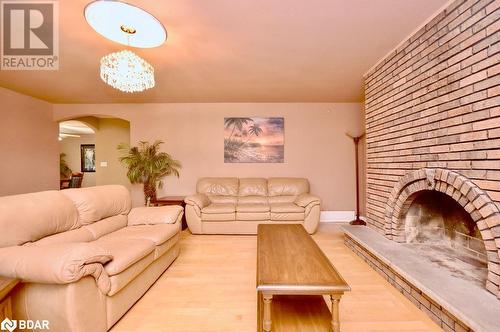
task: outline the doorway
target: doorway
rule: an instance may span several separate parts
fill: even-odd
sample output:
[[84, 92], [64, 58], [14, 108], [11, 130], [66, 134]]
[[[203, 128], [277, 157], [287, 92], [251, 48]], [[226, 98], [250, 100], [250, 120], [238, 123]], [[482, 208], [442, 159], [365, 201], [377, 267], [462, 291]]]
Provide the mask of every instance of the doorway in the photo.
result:
[[[130, 122], [118, 118], [89, 116], [65, 120], [59, 123], [59, 133], [60, 153], [65, 155], [65, 160], [73, 175], [76, 172], [83, 173], [82, 187], [87, 187], [99, 185], [118, 184], [130, 187], [130, 184], [126, 175], [126, 170], [121, 164], [119, 160], [120, 156], [117, 146], [122, 143], [129, 144], [130, 140]], [[88, 160], [89, 154], [92, 158], [92, 148], [94, 160]]]

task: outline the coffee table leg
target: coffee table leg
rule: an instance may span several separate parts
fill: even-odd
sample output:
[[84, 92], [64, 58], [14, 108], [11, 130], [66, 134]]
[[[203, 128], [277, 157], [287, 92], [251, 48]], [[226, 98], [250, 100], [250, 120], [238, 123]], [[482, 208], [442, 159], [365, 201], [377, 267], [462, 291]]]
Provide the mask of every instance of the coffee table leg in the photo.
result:
[[262, 293], [259, 291], [257, 291], [257, 332], [262, 332]]
[[333, 332], [340, 332], [340, 327], [339, 312], [339, 308], [340, 296], [332, 295], [329, 297], [331, 298], [332, 306], [332, 321], [331, 323]]
[[264, 296], [263, 294], [263, 312], [264, 310], [263, 317], [263, 331], [266, 332], [271, 332], [272, 327], [271, 314], [271, 309], [272, 295], [265, 294]]

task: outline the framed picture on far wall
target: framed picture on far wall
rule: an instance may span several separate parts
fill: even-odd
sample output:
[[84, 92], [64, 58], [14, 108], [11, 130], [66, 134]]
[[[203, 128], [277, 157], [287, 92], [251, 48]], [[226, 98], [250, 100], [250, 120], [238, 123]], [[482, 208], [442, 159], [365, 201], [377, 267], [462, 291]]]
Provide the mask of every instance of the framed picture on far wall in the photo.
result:
[[93, 144], [83, 144], [80, 146], [81, 154], [81, 172], [95, 172], [96, 168], [95, 163], [95, 145]]
[[232, 117], [224, 119], [224, 163], [284, 163], [284, 117]]

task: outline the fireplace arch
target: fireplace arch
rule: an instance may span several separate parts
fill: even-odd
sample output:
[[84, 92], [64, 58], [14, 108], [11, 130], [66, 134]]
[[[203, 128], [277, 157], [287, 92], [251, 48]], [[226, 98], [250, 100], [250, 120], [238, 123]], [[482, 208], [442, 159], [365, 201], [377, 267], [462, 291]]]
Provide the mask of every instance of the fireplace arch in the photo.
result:
[[[424, 168], [406, 173], [391, 191], [386, 205], [384, 229], [386, 237], [394, 241], [402, 243], [406, 242], [404, 217], [419, 192], [433, 190], [443, 193], [452, 198], [468, 212], [480, 231], [487, 252], [488, 268], [488, 274], [486, 288], [500, 299], [500, 238], [500, 212], [498, 208], [485, 192], [466, 177], [456, 172], [444, 169]], [[494, 241], [497, 236], [497, 242]]]

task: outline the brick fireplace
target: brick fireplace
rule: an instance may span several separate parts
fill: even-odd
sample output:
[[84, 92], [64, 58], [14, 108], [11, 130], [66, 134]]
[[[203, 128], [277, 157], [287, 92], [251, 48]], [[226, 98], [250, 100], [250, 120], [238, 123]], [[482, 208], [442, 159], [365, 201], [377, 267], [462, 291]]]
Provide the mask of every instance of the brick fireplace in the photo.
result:
[[444, 169], [426, 168], [409, 172], [400, 179], [390, 192], [385, 209], [384, 234], [389, 238], [397, 242], [406, 243], [408, 239], [408, 230], [405, 223], [406, 216], [415, 199], [425, 191], [436, 191], [444, 194], [456, 201], [470, 217], [479, 231], [484, 244], [488, 269], [488, 274], [485, 287], [491, 292], [499, 297], [500, 251], [493, 235], [495, 226], [500, 225], [500, 216], [498, 208], [488, 195], [471, 180], [456, 172]]
[[484, 255], [488, 270], [486, 288], [500, 299], [500, 104], [499, 1], [485, 0], [457, 0], [399, 46], [365, 75], [365, 100], [367, 139], [367, 222], [370, 227], [396, 242], [407, 242], [408, 228], [405, 222], [407, 212], [414, 201], [424, 191], [440, 192], [450, 198], [463, 208], [476, 225], [484, 245]]

